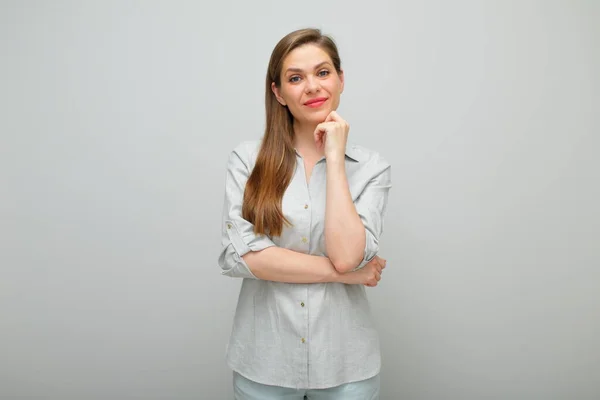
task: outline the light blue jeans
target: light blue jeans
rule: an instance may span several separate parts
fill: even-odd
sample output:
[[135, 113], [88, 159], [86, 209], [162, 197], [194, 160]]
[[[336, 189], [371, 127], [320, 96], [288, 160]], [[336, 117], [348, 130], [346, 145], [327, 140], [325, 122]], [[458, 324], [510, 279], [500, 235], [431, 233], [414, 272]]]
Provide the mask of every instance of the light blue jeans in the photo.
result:
[[301, 400], [305, 399], [312, 400], [379, 400], [380, 386], [380, 376], [378, 375], [363, 381], [353, 382], [330, 388], [322, 389], [298, 389], [266, 385], [255, 382], [233, 371], [234, 400]]

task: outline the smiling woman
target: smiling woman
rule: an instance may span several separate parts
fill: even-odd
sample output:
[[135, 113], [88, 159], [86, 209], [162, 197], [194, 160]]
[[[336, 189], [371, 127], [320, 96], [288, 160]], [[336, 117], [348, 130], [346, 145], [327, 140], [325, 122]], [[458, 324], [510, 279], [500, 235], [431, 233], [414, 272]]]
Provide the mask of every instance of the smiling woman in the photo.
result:
[[[337, 59], [337, 66], [334, 66], [330, 56], [317, 45], [306, 45], [298, 48], [289, 54], [284, 61], [282, 78], [279, 87], [275, 82], [271, 82], [271, 88], [280, 104], [287, 107], [294, 117], [297, 129], [301, 129], [303, 125], [308, 125], [322, 122], [332, 110], [337, 109], [344, 84], [343, 73]], [[313, 65], [314, 61], [318, 64]]]
[[333, 40], [316, 29], [304, 29], [290, 33], [279, 41], [272, 53], [266, 77], [266, 128], [262, 140], [242, 142], [231, 152], [228, 163], [222, 234], [222, 246], [219, 258], [222, 274], [243, 279], [227, 353], [227, 362], [234, 372], [234, 389], [237, 399], [303, 399], [378, 399], [381, 362], [378, 334], [372, 323], [365, 287], [376, 287], [387, 262], [377, 255], [391, 183], [391, 165], [375, 151], [348, 143], [349, 125], [336, 111], [344, 88], [344, 76], [337, 48]]

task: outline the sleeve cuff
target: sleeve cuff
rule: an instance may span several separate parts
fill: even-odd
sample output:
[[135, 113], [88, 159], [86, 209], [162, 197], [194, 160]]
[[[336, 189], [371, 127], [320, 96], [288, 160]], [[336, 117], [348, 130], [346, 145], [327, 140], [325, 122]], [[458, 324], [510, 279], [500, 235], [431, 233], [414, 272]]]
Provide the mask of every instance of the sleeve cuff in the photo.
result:
[[226, 276], [238, 278], [260, 279], [254, 275], [246, 263], [241, 256], [239, 256], [231, 244], [222, 251], [220, 256], [219, 263], [223, 269], [221, 274]]
[[251, 251], [259, 251], [275, 245], [267, 235], [257, 235], [252, 233], [243, 238], [237, 225], [234, 220], [226, 220], [225, 222], [229, 239], [235, 250], [238, 254], [241, 257]]
[[355, 271], [361, 269], [373, 259], [377, 254], [379, 250], [379, 245], [378, 241], [372, 233], [367, 229], [365, 229], [365, 244], [364, 255], [363, 259], [359, 265], [352, 271]]
[[229, 244], [221, 253], [219, 262], [221, 266], [229, 266], [229, 268], [222, 270], [222, 275], [233, 277], [238, 277], [254, 279], [260, 279], [254, 275], [245, 261], [242, 256], [252, 251], [259, 251], [275, 245], [268, 236], [251, 234], [243, 239], [234, 220], [225, 220], [227, 235], [229, 240]]

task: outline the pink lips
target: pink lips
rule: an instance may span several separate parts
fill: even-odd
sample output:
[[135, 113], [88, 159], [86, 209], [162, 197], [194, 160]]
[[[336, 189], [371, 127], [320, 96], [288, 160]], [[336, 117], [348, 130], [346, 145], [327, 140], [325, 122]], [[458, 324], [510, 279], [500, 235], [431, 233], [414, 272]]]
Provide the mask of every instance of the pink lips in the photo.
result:
[[319, 98], [317, 98], [309, 100], [306, 102], [305, 103], [306, 106], [313, 108], [317, 108], [324, 104], [327, 100], [327, 98], [321, 97]]

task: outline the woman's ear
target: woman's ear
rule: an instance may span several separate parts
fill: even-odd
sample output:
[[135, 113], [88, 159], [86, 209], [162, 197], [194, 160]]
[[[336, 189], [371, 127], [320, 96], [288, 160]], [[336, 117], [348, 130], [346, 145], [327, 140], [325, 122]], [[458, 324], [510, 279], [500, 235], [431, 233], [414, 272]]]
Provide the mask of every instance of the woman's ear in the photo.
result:
[[281, 105], [285, 106], [287, 105], [285, 101], [281, 96], [279, 92], [279, 87], [278, 89], [274, 81], [273, 83], [272, 81], [271, 88], [277, 100]]
[[340, 69], [340, 71], [338, 75], [341, 83], [340, 93], [343, 93], [344, 87], [344, 73], [343, 69]]

